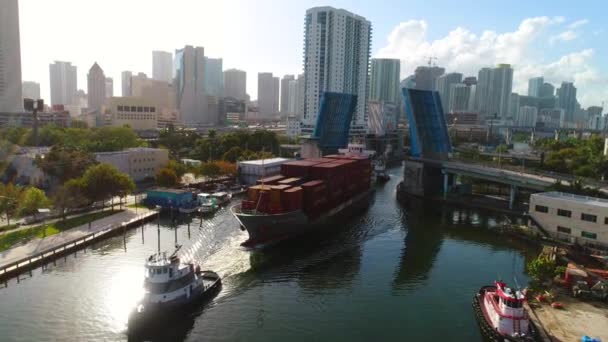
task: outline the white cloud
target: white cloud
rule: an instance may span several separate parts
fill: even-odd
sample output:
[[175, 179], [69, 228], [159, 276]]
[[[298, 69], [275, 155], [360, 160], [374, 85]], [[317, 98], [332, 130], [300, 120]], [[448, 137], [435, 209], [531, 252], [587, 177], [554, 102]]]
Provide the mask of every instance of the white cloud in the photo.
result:
[[560, 41], [570, 41], [575, 39], [578, 37], [578, 33], [572, 30], [566, 30], [557, 35], [552, 36], [549, 40], [551, 44], [553, 44]]
[[[483, 67], [504, 63], [512, 64], [514, 68], [514, 91], [527, 94], [527, 82], [529, 78], [542, 75], [550, 82], [557, 86], [563, 81], [573, 81], [578, 88], [579, 100], [584, 106], [599, 104], [608, 92], [608, 84], [592, 64], [593, 50], [589, 49], [570, 53], [554, 61], [543, 61], [543, 45], [547, 44], [546, 37], [564, 22], [564, 17], [536, 17], [524, 19], [514, 31], [501, 33], [490, 30], [477, 34], [463, 27], [457, 27], [446, 35], [435, 40], [427, 40], [428, 24], [423, 20], [412, 20], [400, 23], [389, 35], [385, 46], [378, 51], [378, 57], [400, 58], [401, 62], [402, 78], [412, 74], [417, 66], [426, 65], [430, 55], [438, 58], [438, 65], [445, 67], [448, 72], [457, 71], [469, 75], [477, 76], [478, 70]], [[576, 39], [571, 34], [562, 32], [561, 40]]]
[[578, 20], [574, 22], [573, 22], [566, 27], [569, 29], [575, 29], [583, 26], [589, 23], [589, 20], [587, 19], [580, 19], [582, 20]]

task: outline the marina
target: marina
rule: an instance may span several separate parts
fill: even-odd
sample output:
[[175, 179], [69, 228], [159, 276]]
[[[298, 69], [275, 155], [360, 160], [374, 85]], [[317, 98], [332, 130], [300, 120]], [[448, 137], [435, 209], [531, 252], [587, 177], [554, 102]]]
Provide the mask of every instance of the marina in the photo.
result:
[[298, 341], [337, 339], [357, 341], [374, 339], [428, 340], [451, 336], [453, 341], [482, 341], [469, 300], [482, 284], [492, 283], [498, 276], [510, 282], [514, 276], [523, 287], [528, 279], [524, 272], [524, 262], [538, 254], [530, 245], [498, 235], [493, 229], [504, 220], [503, 216], [465, 209], [461, 210], [414, 202], [401, 207], [395, 199], [395, 189], [402, 169], [388, 169], [392, 177], [385, 185], [377, 185], [369, 209], [345, 221], [342, 228], [323, 236], [311, 234], [298, 241], [290, 241], [262, 251], [250, 251], [238, 246], [248, 238], [226, 206], [201, 222], [196, 217], [173, 224], [166, 215], [161, 216], [159, 231], [155, 222], [127, 231], [126, 235], [95, 242], [76, 255], [72, 254], [18, 279], [10, 279], [0, 290], [0, 340], [5, 341], [20, 341], [24, 330], [33, 340], [128, 340], [128, 316], [144, 295], [143, 277], [145, 260], [159, 249], [157, 235], [160, 231], [160, 251], [172, 251], [176, 243], [183, 245], [180, 256], [201, 264], [201, 269], [214, 270], [222, 279], [222, 290], [213, 298], [183, 315], [168, 320], [150, 340], [194, 341], [199, 340], [237, 340], [260, 341], [283, 339]]

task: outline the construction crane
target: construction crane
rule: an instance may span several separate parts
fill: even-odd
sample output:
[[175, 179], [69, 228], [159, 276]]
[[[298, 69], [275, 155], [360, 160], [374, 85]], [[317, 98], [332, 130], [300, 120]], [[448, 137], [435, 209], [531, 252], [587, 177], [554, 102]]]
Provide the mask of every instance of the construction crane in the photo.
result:
[[427, 63], [429, 67], [433, 66], [437, 66], [437, 62], [438, 58], [434, 56], [425, 56], [425, 58], [428, 58], [428, 62]]

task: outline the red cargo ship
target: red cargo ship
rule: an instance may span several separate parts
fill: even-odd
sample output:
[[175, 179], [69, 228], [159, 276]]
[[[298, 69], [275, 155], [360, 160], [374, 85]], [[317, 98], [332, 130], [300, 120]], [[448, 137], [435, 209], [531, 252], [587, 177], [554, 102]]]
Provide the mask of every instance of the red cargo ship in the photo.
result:
[[371, 159], [365, 155], [355, 154], [331, 155], [326, 157], [293, 161], [281, 165], [281, 175], [274, 176], [259, 180], [258, 185], [248, 188], [248, 198], [230, 209], [243, 228], [249, 232], [249, 239], [241, 245], [248, 247], [260, 247], [315, 230], [326, 228], [340, 217], [348, 216], [368, 207], [373, 190], [371, 186]]

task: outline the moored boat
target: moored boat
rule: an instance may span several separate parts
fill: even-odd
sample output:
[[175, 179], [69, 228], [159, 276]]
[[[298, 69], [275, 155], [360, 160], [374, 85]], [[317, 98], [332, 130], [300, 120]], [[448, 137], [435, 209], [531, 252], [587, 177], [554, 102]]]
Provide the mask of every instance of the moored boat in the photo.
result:
[[202, 214], [211, 214], [215, 212], [219, 209], [219, 206], [214, 202], [216, 201], [212, 198], [211, 194], [205, 193], [199, 193], [197, 196], [197, 200], [200, 206], [199, 209]]
[[525, 295], [521, 291], [508, 288], [505, 283], [497, 281], [494, 286], [483, 286], [474, 297], [473, 304], [474, 311], [482, 332], [485, 337], [495, 341], [537, 341], [537, 332], [534, 325], [530, 320], [527, 312], [523, 305], [525, 300]]
[[145, 264], [144, 297], [129, 317], [129, 331], [135, 331], [142, 328], [142, 324], [162, 318], [166, 315], [195, 305], [217, 293], [221, 286], [221, 280], [218, 274], [212, 271], [201, 271], [200, 266], [193, 263], [182, 262], [177, 255], [179, 247], [169, 256], [165, 252], [152, 255], [147, 259]]
[[229, 203], [232, 198], [232, 196], [229, 192], [225, 192], [221, 192], [212, 193], [210, 197], [214, 200], [217, 205], [222, 206], [228, 203]]

